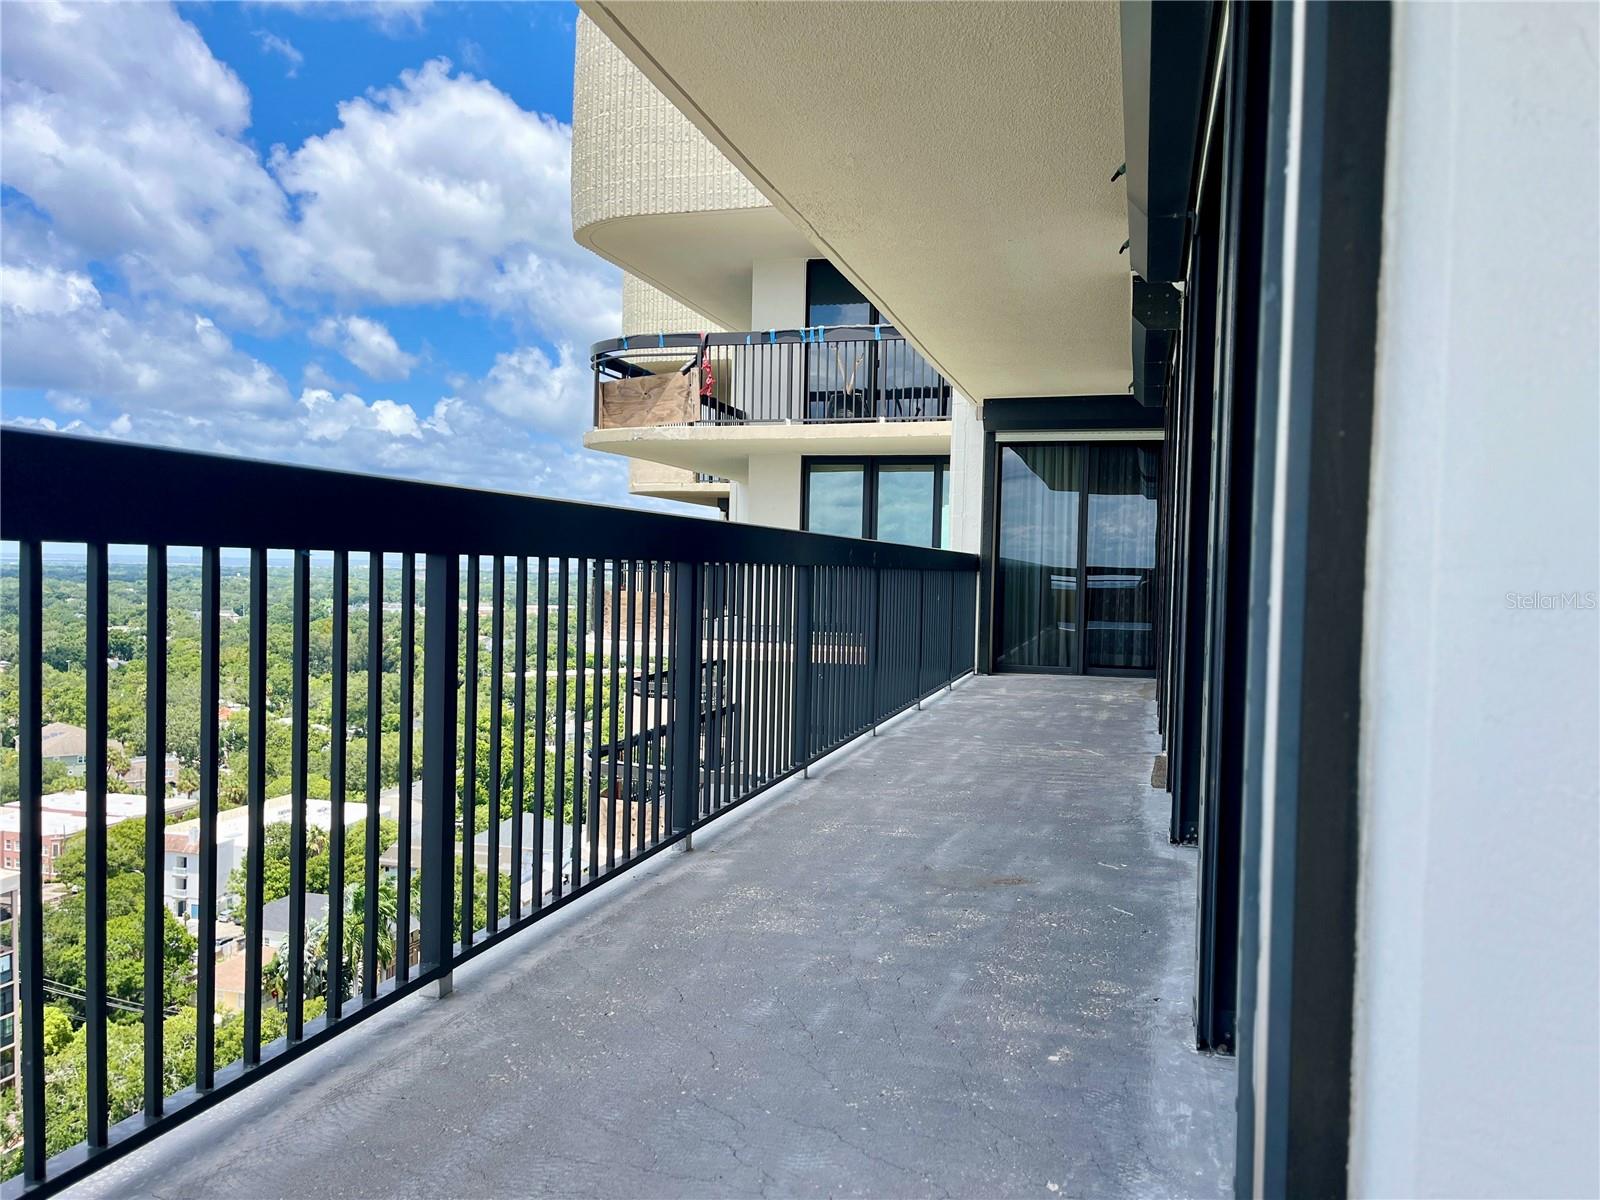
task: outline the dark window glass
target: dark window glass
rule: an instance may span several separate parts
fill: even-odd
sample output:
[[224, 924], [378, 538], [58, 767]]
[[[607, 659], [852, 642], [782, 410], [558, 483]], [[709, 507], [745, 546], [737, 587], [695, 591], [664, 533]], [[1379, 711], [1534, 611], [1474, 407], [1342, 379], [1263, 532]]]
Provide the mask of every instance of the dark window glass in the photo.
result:
[[807, 326], [869, 325], [876, 323], [876, 315], [871, 305], [858, 289], [845, 278], [831, 262], [824, 260], [810, 260], [807, 265]]
[[866, 471], [863, 464], [828, 463], [810, 465], [807, 477], [807, 529], [816, 532], [855, 537], [865, 536], [864, 509]]

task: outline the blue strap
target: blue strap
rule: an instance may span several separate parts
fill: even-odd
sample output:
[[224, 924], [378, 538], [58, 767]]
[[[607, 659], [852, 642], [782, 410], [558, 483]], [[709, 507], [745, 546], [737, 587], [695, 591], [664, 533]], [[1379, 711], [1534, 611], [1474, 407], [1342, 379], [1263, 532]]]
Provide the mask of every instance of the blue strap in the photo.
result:
[[749, 347], [752, 343], [752, 335], [747, 333], [745, 340], [745, 345]]
[[875, 340], [881, 342], [882, 338], [882, 325], [874, 325]]
[[769, 344], [776, 342], [776, 330], [769, 330], [767, 334]]
[[626, 351], [629, 347], [629, 338], [625, 335], [621, 340], [621, 348]]
[[658, 333], [658, 348], [665, 348], [664, 333]]

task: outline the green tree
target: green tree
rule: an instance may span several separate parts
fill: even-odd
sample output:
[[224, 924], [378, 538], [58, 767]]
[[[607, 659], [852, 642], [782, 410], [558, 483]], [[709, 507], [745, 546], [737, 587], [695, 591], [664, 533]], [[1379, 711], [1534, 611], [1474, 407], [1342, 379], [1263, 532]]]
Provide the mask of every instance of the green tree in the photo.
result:
[[74, 1032], [72, 1019], [64, 1009], [54, 1005], [47, 1005], [43, 1011], [43, 1040], [46, 1057], [58, 1053], [71, 1041]]

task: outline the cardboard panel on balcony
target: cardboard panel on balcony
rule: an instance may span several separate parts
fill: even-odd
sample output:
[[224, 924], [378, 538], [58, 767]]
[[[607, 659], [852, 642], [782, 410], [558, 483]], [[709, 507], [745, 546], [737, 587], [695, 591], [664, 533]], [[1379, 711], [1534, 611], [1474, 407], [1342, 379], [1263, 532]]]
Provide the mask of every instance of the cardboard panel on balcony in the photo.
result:
[[674, 371], [665, 374], [606, 381], [601, 383], [599, 428], [627, 428], [692, 423], [699, 415], [699, 370], [692, 369], [684, 373]]

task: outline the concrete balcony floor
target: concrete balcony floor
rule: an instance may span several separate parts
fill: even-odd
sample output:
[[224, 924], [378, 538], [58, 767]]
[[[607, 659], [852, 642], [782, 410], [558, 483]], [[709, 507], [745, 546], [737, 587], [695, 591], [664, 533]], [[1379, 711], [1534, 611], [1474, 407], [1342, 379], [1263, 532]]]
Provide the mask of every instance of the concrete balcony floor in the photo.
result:
[[1166, 797], [1148, 786], [1155, 743], [1153, 685], [1140, 681], [1001, 675], [974, 679], [703, 832], [693, 853], [668, 852], [563, 914], [460, 969], [448, 999], [411, 998], [78, 1186], [75, 1196], [718, 1196], [722, 1195], [1201, 1196], [1227, 1193], [1231, 1181], [1234, 1063], [1190, 1050], [1195, 857], [1166, 843]]

